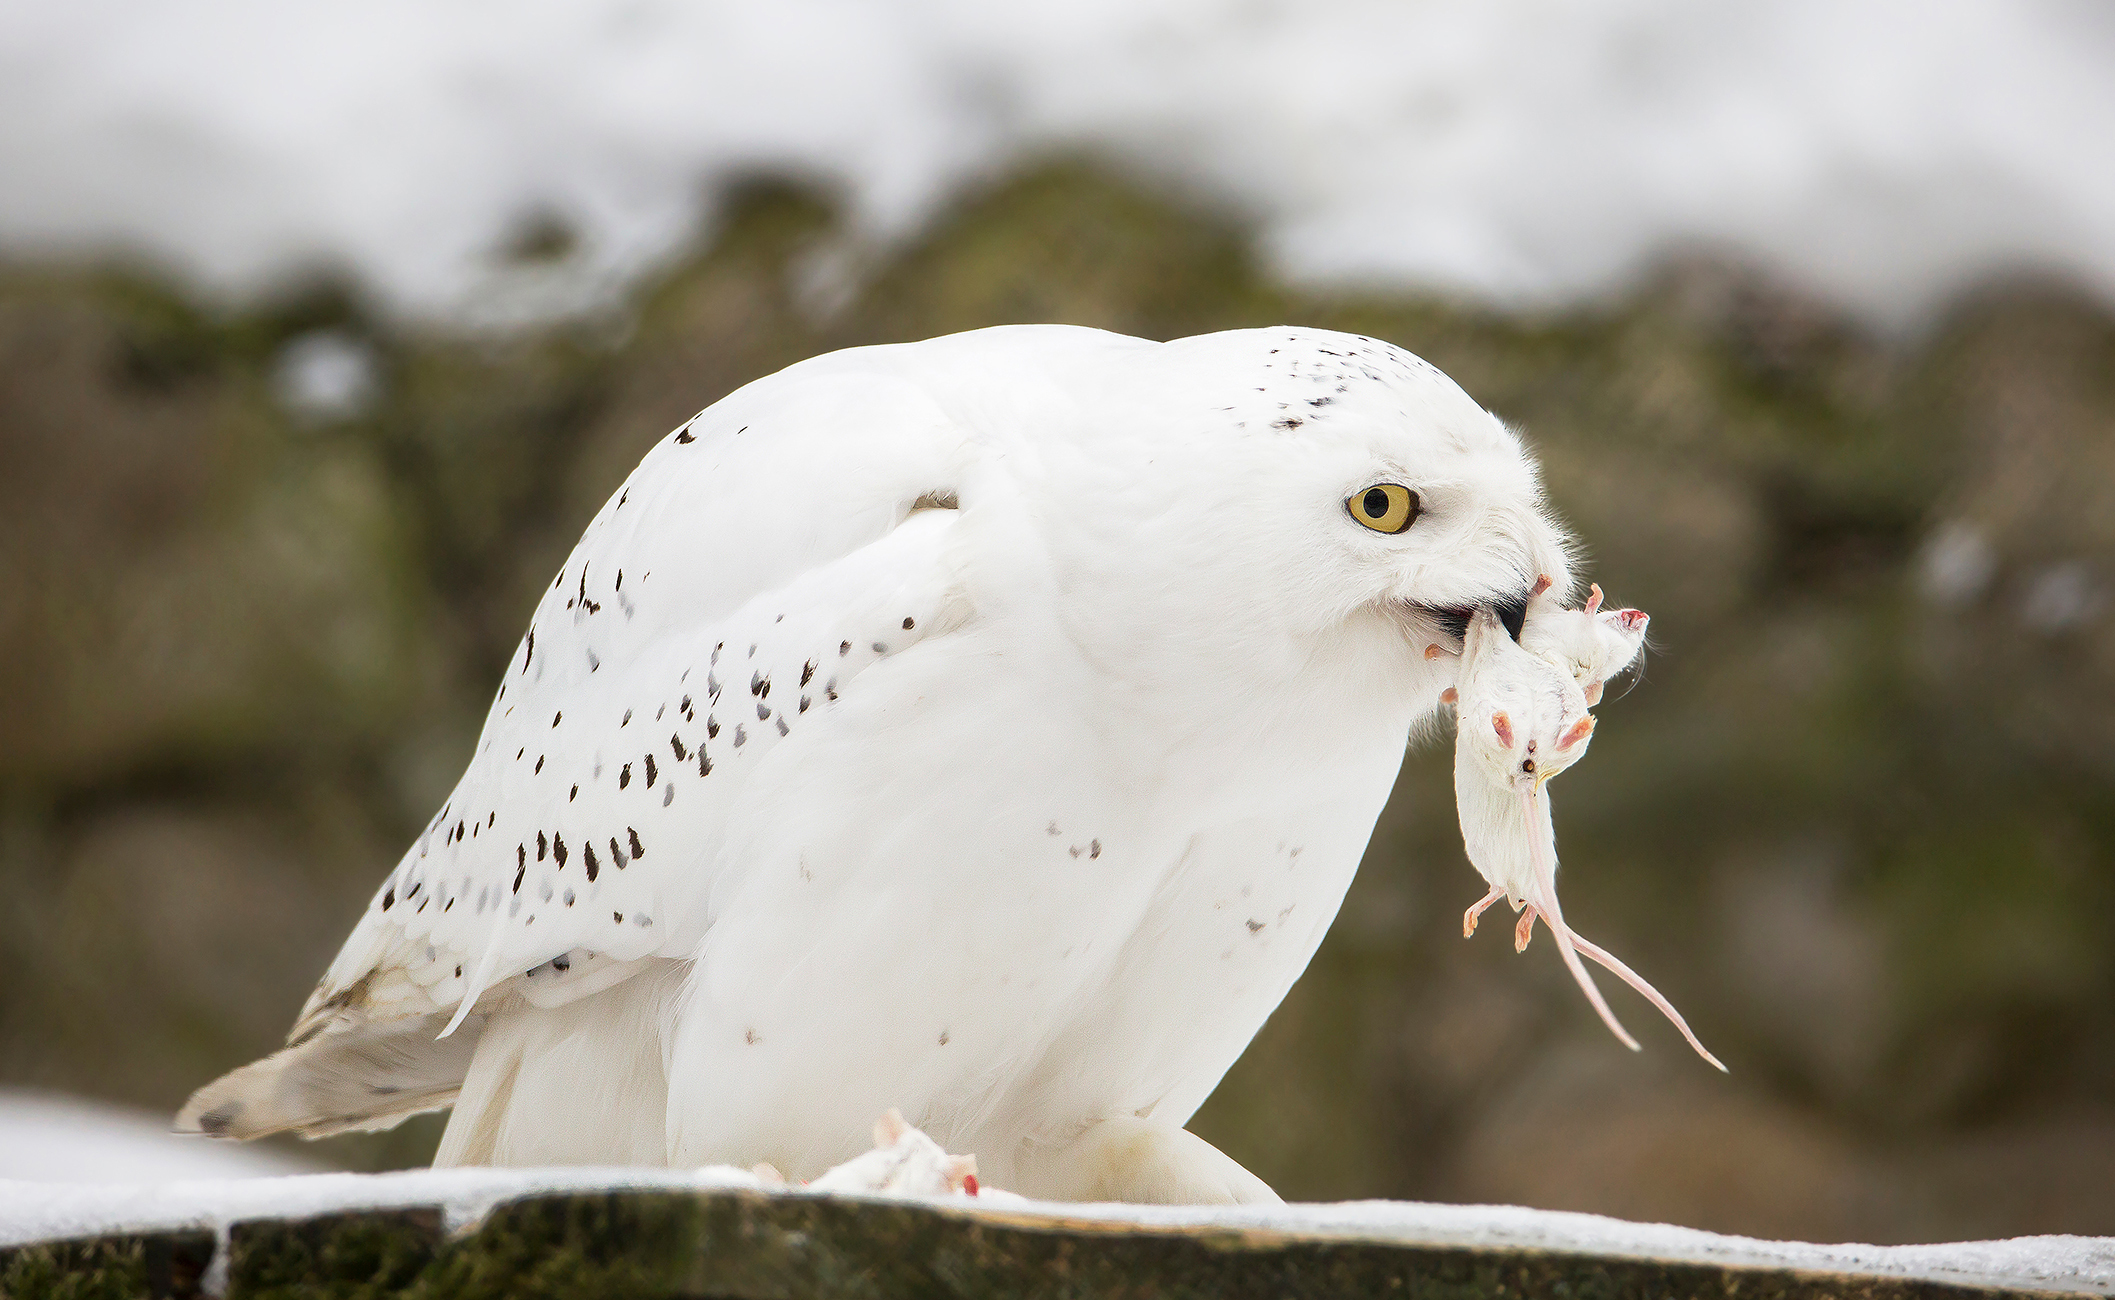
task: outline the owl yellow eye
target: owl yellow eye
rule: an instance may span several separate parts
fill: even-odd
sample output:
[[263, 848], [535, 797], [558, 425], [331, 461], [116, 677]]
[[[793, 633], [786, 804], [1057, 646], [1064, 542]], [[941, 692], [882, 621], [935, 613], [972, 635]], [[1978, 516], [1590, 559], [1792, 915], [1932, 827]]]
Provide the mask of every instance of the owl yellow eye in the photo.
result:
[[1386, 534], [1398, 534], [1409, 528], [1421, 512], [1418, 495], [1406, 487], [1396, 484], [1377, 484], [1347, 498], [1346, 506], [1353, 518], [1367, 528]]

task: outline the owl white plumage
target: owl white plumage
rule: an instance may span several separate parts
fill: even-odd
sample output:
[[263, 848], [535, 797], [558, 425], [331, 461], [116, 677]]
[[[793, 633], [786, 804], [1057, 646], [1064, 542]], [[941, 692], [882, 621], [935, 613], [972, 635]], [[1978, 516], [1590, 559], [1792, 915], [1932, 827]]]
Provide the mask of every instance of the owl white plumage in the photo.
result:
[[657, 444], [591, 524], [538, 606], [459, 786], [382, 886], [302, 1014], [286, 1049], [200, 1090], [179, 1125], [225, 1136], [385, 1127], [416, 1111], [455, 1106], [437, 1164], [759, 1164], [808, 1179], [859, 1151], [872, 1117], [894, 1106], [953, 1151], [974, 1151], [988, 1181], [1034, 1195], [1162, 1200], [1269, 1200], [1263, 1183], [1182, 1128], [1307, 964], [1339, 907], [1416, 723], [1432, 712], [1453, 671], [1423, 656], [1482, 604], [1521, 610], [1537, 574], [1569, 583], [1564, 536], [1544, 511], [1534, 463], [1514, 436], [1427, 362], [1365, 337], [1280, 327], [1153, 343], [1083, 328], [1007, 327], [819, 357], [740, 389]]

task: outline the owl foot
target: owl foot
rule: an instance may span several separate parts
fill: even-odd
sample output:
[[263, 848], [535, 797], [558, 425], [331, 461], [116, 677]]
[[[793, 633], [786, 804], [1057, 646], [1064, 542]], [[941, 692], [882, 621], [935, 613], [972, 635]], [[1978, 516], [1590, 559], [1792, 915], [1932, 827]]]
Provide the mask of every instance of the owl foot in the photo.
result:
[[924, 1133], [908, 1124], [899, 1111], [891, 1108], [874, 1125], [875, 1148], [833, 1168], [807, 1184], [808, 1190], [908, 1197], [979, 1196], [975, 1155], [951, 1155]]
[[1177, 1126], [1129, 1116], [1118, 1116], [1095, 1122], [1062, 1147], [1026, 1143], [1014, 1165], [1013, 1183], [1017, 1189], [1036, 1198], [1067, 1201], [1172, 1204], [1279, 1204], [1283, 1202], [1266, 1183], [1202, 1139]]

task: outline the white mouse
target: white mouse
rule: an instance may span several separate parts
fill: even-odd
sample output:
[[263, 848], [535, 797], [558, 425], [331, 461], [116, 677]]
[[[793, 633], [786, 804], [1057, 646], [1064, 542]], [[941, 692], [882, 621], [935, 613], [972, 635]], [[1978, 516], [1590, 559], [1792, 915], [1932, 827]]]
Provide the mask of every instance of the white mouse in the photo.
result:
[[1517, 644], [1490, 609], [1480, 610], [1467, 627], [1456, 687], [1458, 715], [1455, 773], [1458, 812], [1468, 858], [1491, 886], [1486, 896], [1464, 913], [1464, 934], [1473, 935], [1479, 915], [1502, 897], [1521, 915], [1515, 931], [1516, 950], [1525, 950], [1537, 918], [1548, 924], [1567, 967], [1609, 1029], [1633, 1051], [1640, 1046], [1617, 1020], [1580, 959], [1581, 952], [1616, 974], [1665, 1014], [1704, 1059], [1724, 1070], [1665, 997], [1614, 956], [1569, 930], [1561, 912], [1555, 886], [1557, 858], [1546, 782], [1584, 756], [1596, 722], [1587, 710], [1586, 693], [1629, 664], [1642, 642], [1646, 617], [1638, 611], [1596, 612], [1597, 599], [1584, 610], [1566, 610], [1538, 589]]

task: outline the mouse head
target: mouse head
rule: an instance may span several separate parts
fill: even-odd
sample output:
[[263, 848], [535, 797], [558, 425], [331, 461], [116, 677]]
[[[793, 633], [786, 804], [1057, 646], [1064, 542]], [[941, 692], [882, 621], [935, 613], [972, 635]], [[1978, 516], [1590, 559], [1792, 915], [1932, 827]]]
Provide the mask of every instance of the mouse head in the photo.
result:
[[1465, 632], [1463, 653], [1457, 679], [1458, 725], [1477, 771], [1495, 786], [1510, 791], [1532, 791], [1585, 754], [1595, 725], [1577, 681], [1549, 658], [1529, 652], [1511, 638], [1492, 609], [1477, 610]]

